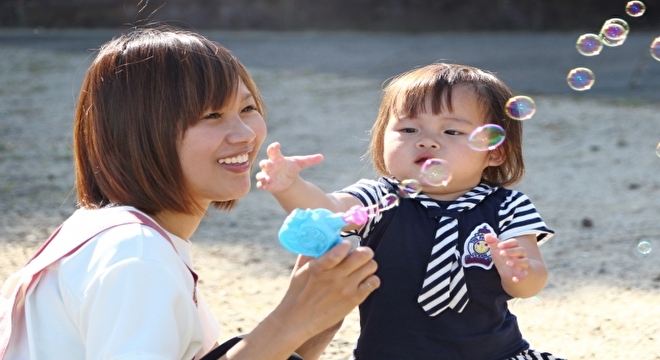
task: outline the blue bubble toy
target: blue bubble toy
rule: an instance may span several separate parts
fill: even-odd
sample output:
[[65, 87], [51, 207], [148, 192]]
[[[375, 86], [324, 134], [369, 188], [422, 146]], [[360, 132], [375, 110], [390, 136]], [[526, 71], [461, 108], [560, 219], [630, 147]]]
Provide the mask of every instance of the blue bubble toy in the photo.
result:
[[314, 257], [319, 257], [342, 240], [340, 234], [342, 228], [351, 223], [361, 225], [367, 222], [368, 216], [368, 211], [366, 208], [355, 206], [345, 213], [334, 213], [326, 209], [319, 208], [315, 209], [296, 209], [288, 215], [278, 233], [280, 243], [288, 250], [294, 253]]

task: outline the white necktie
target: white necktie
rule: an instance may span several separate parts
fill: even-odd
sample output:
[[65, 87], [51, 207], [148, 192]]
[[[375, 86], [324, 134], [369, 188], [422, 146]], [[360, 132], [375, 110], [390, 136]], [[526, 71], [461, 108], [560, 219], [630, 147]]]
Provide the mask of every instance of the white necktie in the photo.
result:
[[[452, 309], [460, 313], [464, 310], [469, 301], [463, 268], [460, 259], [461, 255], [457, 247], [458, 237], [458, 219], [459, 213], [473, 208], [488, 195], [498, 188], [480, 184], [448, 206], [442, 213], [433, 246], [421, 292], [418, 297], [418, 302], [429, 316], [435, 316], [448, 308]], [[416, 198], [425, 208], [441, 208], [438, 204], [421, 193]]]

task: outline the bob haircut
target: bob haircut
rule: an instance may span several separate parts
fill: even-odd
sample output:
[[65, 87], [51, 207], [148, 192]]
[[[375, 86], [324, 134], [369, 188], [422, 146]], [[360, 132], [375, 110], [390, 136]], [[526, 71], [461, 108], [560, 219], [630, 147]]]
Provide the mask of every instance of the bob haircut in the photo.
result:
[[[455, 64], [436, 63], [408, 71], [393, 78], [385, 85], [377, 118], [371, 130], [371, 140], [368, 151], [376, 171], [383, 176], [391, 176], [384, 161], [384, 132], [389, 122], [397, 113], [412, 117], [429, 110], [436, 116], [444, 110], [452, 112], [452, 89], [458, 86], [467, 86], [474, 91], [482, 106], [486, 124], [497, 124], [504, 128], [506, 135], [505, 142], [493, 151], [500, 151], [504, 158], [504, 162], [498, 166], [487, 167], [482, 174], [482, 181], [497, 186], [508, 186], [519, 182], [524, 174], [524, 164], [522, 154], [522, 121], [514, 120], [507, 115], [505, 109], [507, 101], [513, 96], [512, 91], [492, 73], [468, 66]], [[431, 109], [425, 109], [426, 99], [431, 96]]]
[[[205, 211], [193, 199], [187, 189], [177, 150], [185, 131], [199, 120], [208, 109], [224, 107], [235, 95], [240, 81], [245, 84], [255, 99], [257, 109], [263, 116], [265, 107], [258, 89], [242, 63], [226, 48], [195, 33], [162, 25], [137, 29], [117, 37], [104, 44], [85, 75], [75, 113], [73, 141], [78, 206], [91, 209], [113, 204], [131, 205], [149, 214], [155, 214], [164, 210], [192, 214]], [[236, 200], [212, 203], [217, 209], [230, 210], [235, 204]]]

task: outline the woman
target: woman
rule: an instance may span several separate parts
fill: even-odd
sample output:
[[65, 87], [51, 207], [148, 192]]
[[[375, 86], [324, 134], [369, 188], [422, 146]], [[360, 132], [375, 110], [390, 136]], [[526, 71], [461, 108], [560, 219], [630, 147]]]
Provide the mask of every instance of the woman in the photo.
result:
[[[266, 133], [262, 100], [257, 87], [243, 65], [228, 50], [198, 34], [166, 27], [136, 29], [105, 43], [84, 78], [74, 122], [74, 150], [78, 209], [63, 225], [28, 265], [5, 283], [3, 294], [13, 304], [11, 333], [4, 359], [96, 358], [149, 359], [198, 359], [216, 347], [220, 329], [196, 288], [197, 278], [192, 265], [189, 241], [210, 205], [228, 211], [250, 190], [250, 172]], [[339, 328], [342, 318], [379, 286], [372, 250], [364, 248], [351, 249], [350, 242], [343, 242], [318, 259], [300, 257], [295, 265], [289, 288], [278, 307], [221, 358], [225, 359], [284, 359], [295, 351], [306, 360], [318, 358]]]

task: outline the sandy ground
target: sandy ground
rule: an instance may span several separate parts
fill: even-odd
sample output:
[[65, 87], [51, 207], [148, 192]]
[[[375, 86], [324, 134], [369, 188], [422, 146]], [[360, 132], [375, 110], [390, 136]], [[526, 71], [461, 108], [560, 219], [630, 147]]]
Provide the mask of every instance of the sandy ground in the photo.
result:
[[[556, 230], [556, 236], [541, 247], [551, 275], [547, 288], [534, 299], [511, 304], [514, 312], [520, 317], [523, 333], [533, 346], [572, 359], [660, 359], [660, 247], [658, 217], [660, 213], [660, 159], [654, 152], [660, 140], [660, 63], [643, 57], [653, 34], [642, 34], [620, 49], [610, 49], [599, 59], [585, 59], [574, 55], [574, 42], [579, 34], [421, 34], [209, 33], [211, 37], [227, 45], [247, 64], [263, 91], [268, 107], [269, 134], [267, 142], [280, 141], [286, 154], [324, 153], [326, 161], [303, 174], [329, 192], [363, 177], [373, 177], [369, 165], [360, 159], [368, 143], [367, 131], [375, 117], [381, 84], [386, 78], [407, 68], [441, 59], [463, 62], [498, 72], [520, 93], [532, 96], [539, 106], [536, 115], [525, 123], [524, 147], [528, 173], [518, 188], [530, 197], [549, 226]], [[88, 63], [89, 50], [109, 38], [111, 32], [70, 31], [42, 32], [0, 30], [0, 230], [0, 282], [17, 269], [54, 228], [74, 210], [72, 165], [70, 148], [72, 116], [80, 80]], [[294, 257], [277, 243], [276, 233], [286, 215], [269, 195], [255, 189], [230, 213], [211, 211], [193, 238], [196, 269], [201, 277], [201, 290], [222, 326], [224, 339], [248, 331], [277, 304], [284, 292]], [[355, 311], [349, 315], [322, 359], [346, 359], [359, 330]], [[565, 87], [565, 75], [571, 67], [586, 65], [600, 70], [593, 92], [576, 93]], [[651, 252], [643, 255], [637, 248], [641, 241], [650, 241]]]

